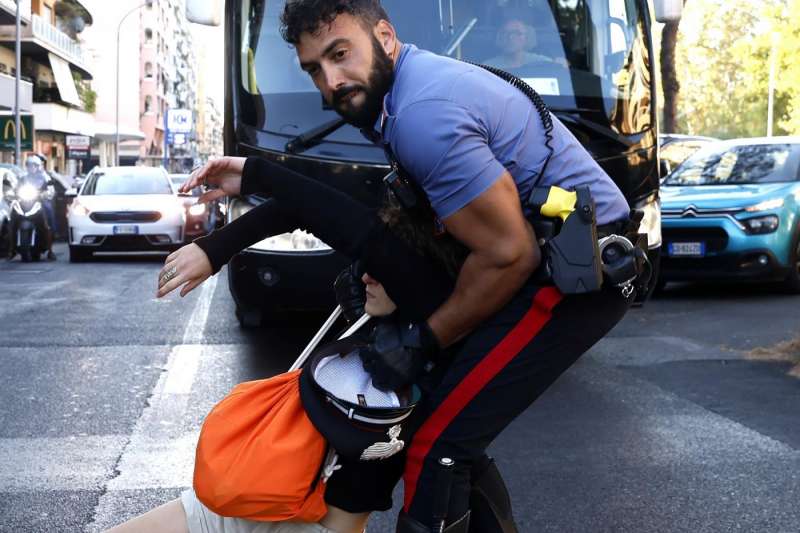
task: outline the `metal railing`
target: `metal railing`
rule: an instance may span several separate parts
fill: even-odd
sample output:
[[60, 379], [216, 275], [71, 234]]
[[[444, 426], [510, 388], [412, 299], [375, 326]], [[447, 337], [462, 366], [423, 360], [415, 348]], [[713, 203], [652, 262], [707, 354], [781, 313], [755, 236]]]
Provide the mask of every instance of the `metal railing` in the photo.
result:
[[82, 46], [68, 35], [61, 31], [44, 19], [35, 13], [32, 17], [32, 26], [33, 36], [46, 42], [56, 48], [70, 58], [84, 66], [88, 63], [87, 58], [84, 53]]

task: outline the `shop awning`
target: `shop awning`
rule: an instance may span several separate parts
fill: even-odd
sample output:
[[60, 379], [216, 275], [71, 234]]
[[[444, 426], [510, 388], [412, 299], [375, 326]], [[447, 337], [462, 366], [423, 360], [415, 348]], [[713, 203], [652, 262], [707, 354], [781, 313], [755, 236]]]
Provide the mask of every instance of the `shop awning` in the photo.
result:
[[48, 53], [50, 63], [62, 101], [80, 107], [81, 103], [69, 65], [66, 61], [51, 53]]

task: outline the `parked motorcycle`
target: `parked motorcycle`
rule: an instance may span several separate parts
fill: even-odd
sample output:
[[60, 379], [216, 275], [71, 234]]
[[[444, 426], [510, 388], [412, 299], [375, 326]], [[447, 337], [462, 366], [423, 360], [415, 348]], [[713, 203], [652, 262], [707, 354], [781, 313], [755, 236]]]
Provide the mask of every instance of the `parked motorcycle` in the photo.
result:
[[11, 201], [11, 227], [14, 232], [14, 242], [16, 250], [20, 255], [23, 262], [39, 261], [41, 254], [48, 251], [47, 228], [45, 214], [42, 208], [41, 192], [32, 185], [24, 183], [14, 191]]

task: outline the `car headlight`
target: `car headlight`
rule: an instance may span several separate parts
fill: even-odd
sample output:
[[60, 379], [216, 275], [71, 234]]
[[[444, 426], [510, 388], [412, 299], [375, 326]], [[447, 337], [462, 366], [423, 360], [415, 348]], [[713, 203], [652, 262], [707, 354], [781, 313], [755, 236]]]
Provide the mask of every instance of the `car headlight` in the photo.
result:
[[745, 211], [750, 212], [757, 212], [770, 210], [774, 209], [778, 209], [784, 205], [784, 198], [777, 198], [775, 199], [767, 200], [746, 208]]
[[[292, 232], [274, 236], [263, 240], [249, 247], [256, 250], [279, 252], [315, 252], [331, 250], [329, 246], [312, 234], [299, 229]], [[241, 199], [235, 199], [230, 203], [229, 212], [229, 221], [232, 221], [248, 212], [255, 207], [252, 203]]]
[[250, 247], [257, 250], [270, 251], [275, 251], [314, 252], [331, 250], [331, 248], [312, 234], [302, 230], [298, 229], [292, 232], [274, 236], [263, 240]]
[[237, 198], [230, 201], [228, 223], [242, 216], [248, 212], [256, 206], [245, 200]]
[[780, 221], [779, 217], [775, 215], [769, 215], [767, 216], [757, 217], [741, 220], [741, 222], [745, 227], [745, 231], [750, 234], [767, 234], [775, 232], [778, 229]]
[[72, 214], [79, 216], [88, 216], [90, 213], [89, 209], [79, 202], [75, 200], [72, 205]]
[[181, 204], [177, 203], [173, 205], [165, 205], [159, 209], [159, 211], [163, 217], [178, 216], [185, 219], [185, 207]]
[[648, 242], [648, 249], [654, 249], [660, 247], [662, 243], [661, 222], [661, 208], [660, 199], [654, 194], [649, 197], [635, 206], [635, 208], [643, 211], [644, 215], [639, 228], [639, 234], [647, 234]]
[[189, 207], [188, 211], [190, 215], [197, 216], [199, 216], [205, 213], [206, 209], [206, 205], [201, 203], [198, 203], [193, 205]]

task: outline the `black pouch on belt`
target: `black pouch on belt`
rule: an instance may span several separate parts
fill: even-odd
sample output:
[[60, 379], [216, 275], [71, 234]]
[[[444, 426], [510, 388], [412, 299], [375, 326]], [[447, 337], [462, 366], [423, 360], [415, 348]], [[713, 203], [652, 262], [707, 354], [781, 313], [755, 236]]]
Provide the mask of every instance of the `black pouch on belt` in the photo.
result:
[[[572, 193], [556, 187], [542, 188], [534, 188], [529, 198], [529, 203], [533, 209], [534, 217], [531, 221], [535, 232], [537, 227], [547, 234], [558, 232], [549, 238], [545, 235], [536, 234], [542, 244], [543, 267], [539, 276], [549, 276], [556, 287], [564, 294], [578, 294], [597, 291], [602, 287], [603, 273], [598, 243], [595, 206], [588, 186], [580, 186]], [[548, 220], [555, 222], [554, 226], [547, 224]], [[562, 221], [558, 230], [558, 219]]]

